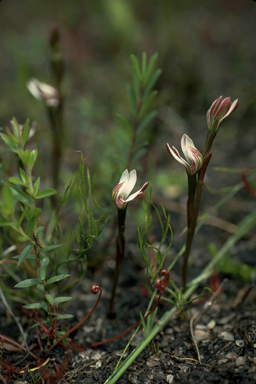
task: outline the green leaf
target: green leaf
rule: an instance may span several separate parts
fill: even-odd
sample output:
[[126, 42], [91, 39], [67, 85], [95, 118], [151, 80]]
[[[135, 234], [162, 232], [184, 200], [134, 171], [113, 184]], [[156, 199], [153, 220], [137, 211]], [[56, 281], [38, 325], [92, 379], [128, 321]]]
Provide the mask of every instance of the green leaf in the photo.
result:
[[22, 142], [23, 148], [24, 148], [28, 138], [30, 129], [29, 124], [29, 119], [27, 119], [23, 127], [22, 136]]
[[[28, 254], [30, 255], [27, 255], [26, 259], [36, 259], [36, 256], [32, 254]], [[16, 256], [11, 257], [14, 259], [19, 259], [20, 257], [20, 255], [16, 255]]]
[[70, 276], [69, 274], [63, 274], [61, 275], [57, 275], [53, 277], [46, 281], [46, 284], [51, 284], [57, 282]]
[[72, 299], [72, 297], [58, 297], [54, 299], [54, 304], [68, 301]]
[[2, 190], [1, 201], [1, 211], [2, 215], [10, 216], [13, 215], [15, 206], [14, 199], [8, 184], [4, 183]]
[[9, 183], [10, 182], [14, 184], [16, 184], [24, 186], [24, 182], [21, 180], [15, 177], [9, 177], [8, 181], [9, 179]]
[[40, 291], [44, 293], [45, 292], [43, 284], [39, 283], [41, 284], [37, 284], [36, 288]]
[[20, 157], [24, 165], [28, 165], [30, 157], [30, 151], [28, 150], [24, 151], [20, 156]]
[[28, 186], [28, 177], [25, 171], [21, 168], [19, 168], [20, 175], [22, 180], [24, 184], [24, 186]]
[[28, 166], [30, 169], [31, 170], [33, 169], [35, 161], [37, 157], [37, 150], [32, 150], [30, 153], [30, 155], [28, 161]]
[[144, 80], [144, 84], [146, 84], [152, 73], [154, 69], [155, 64], [158, 57], [158, 55], [156, 52], [151, 58], [148, 64], [146, 74]]
[[148, 108], [149, 108], [150, 104], [153, 100], [157, 94], [158, 93], [156, 90], [152, 92], [151, 93], [143, 103], [140, 111], [139, 116], [140, 118], [144, 115]]
[[46, 188], [40, 191], [39, 192], [36, 197], [37, 199], [47, 197], [53, 195], [57, 193], [57, 191], [51, 188]]
[[21, 202], [25, 205], [30, 206], [31, 204], [31, 200], [29, 196], [24, 192], [18, 188], [14, 186], [10, 185], [9, 186], [9, 187], [12, 193], [13, 197], [17, 199], [17, 200]]
[[133, 64], [133, 68], [134, 68], [139, 79], [141, 80], [142, 75], [141, 75], [139, 66], [139, 62], [136, 56], [132, 54], [131, 57], [131, 59]]
[[29, 309], [37, 309], [44, 308], [44, 303], [32, 303], [34, 304], [29, 304], [23, 305], [24, 308]]
[[6, 135], [1, 133], [0, 135], [3, 140], [6, 144], [13, 152], [17, 153], [19, 149], [18, 145], [13, 139]]
[[37, 270], [37, 274], [38, 280], [42, 281], [43, 280], [45, 279], [46, 272], [44, 268], [42, 267], [38, 267]]
[[16, 119], [14, 117], [11, 121], [11, 123], [12, 131], [14, 135], [13, 136], [17, 139], [17, 143], [19, 141], [20, 137], [20, 128], [18, 123]]
[[50, 294], [46, 294], [45, 297], [48, 302], [52, 305], [54, 304], [54, 299]]
[[28, 237], [31, 237], [33, 230], [35, 221], [35, 217], [32, 217], [28, 222], [26, 233]]
[[45, 256], [45, 257], [40, 260], [40, 263], [41, 267], [46, 268], [48, 266], [49, 262], [49, 258]]
[[153, 119], [157, 116], [157, 112], [156, 110], [151, 112], [146, 116], [145, 116], [139, 124], [137, 130], [137, 134], [139, 134]]
[[132, 128], [130, 124], [128, 123], [126, 119], [121, 116], [120, 114], [117, 114], [115, 115], [118, 119], [129, 132], [132, 132]]
[[37, 228], [37, 234], [43, 231], [45, 229], [43, 228], [45, 227], [41, 226]]
[[25, 247], [19, 256], [18, 259], [17, 267], [19, 267], [23, 261], [27, 258], [33, 248], [33, 245], [29, 245]]
[[144, 80], [146, 76], [147, 64], [147, 56], [146, 52], [143, 52], [142, 55], [142, 76]]
[[66, 315], [60, 314], [58, 314], [57, 317], [58, 321], [60, 319], [67, 319], [75, 317], [74, 316], [70, 314], [64, 314]]
[[143, 99], [147, 96], [154, 86], [156, 82], [160, 75], [161, 75], [162, 71], [161, 69], [157, 69], [153, 74], [151, 78], [149, 80], [144, 90], [143, 95]]
[[136, 117], [137, 113], [137, 103], [135, 95], [133, 88], [129, 85], [128, 85], [127, 89], [130, 102], [132, 109], [133, 116]]
[[15, 285], [14, 288], [27, 288], [35, 285], [39, 283], [38, 279], [33, 278], [31, 279], [24, 280]]
[[30, 219], [34, 217], [36, 220], [39, 217], [42, 211], [40, 208], [33, 208], [29, 210], [28, 214], [28, 218]]
[[43, 247], [42, 250], [43, 252], [47, 252], [61, 247], [65, 245], [63, 244], [59, 244], [57, 245], [51, 245]]
[[40, 178], [39, 176], [34, 184], [33, 190], [33, 194], [36, 196], [37, 195], [40, 184]]

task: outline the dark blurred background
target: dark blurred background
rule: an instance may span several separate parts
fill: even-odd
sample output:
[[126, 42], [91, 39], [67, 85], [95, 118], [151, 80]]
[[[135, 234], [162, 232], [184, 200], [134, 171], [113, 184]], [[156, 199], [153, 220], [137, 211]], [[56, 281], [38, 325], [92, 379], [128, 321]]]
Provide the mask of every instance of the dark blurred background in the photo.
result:
[[129, 119], [131, 115], [126, 87], [131, 80], [131, 53], [140, 56], [144, 50], [150, 57], [155, 51], [159, 54], [157, 66], [163, 70], [156, 87], [159, 92], [155, 105], [159, 112], [150, 129], [149, 138], [148, 170], [162, 170], [157, 176], [159, 186], [166, 184], [165, 170], [176, 169], [180, 174], [181, 166], [170, 158], [165, 148], [166, 142], [179, 148], [182, 134], [187, 133], [194, 141], [196, 146], [202, 150], [206, 132], [205, 114], [213, 101], [221, 95], [239, 99], [240, 103], [238, 110], [224, 124], [216, 140], [212, 164], [220, 166], [255, 167], [256, 119], [256, 45], [255, 40], [256, 18], [256, 4], [251, 0], [186, 0], [178, 1], [128, 0], [1, 0], [0, 5], [0, 126], [6, 126], [14, 115], [21, 124], [28, 117], [37, 122], [40, 136], [41, 151], [47, 155], [49, 142], [49, 128], [44, 105], [33, 98], [26, 88], [26, 83], [32, 76], [51, 85], [52, 80], [49, 68], [50, 49], [49, 44], [50, 29], [56, 24], [60, 27], [61, 44], [65, 65], [63, 88], [65, 99], [64, 115], [65, 119], [66, 141], [63, 164], [65, 171], [63, 178], [67, 180], [81, 159], [74, 154], [74, 150], [83, 150], [87, 165], [102, 175], [106, 175], [111, 164], [112, 153], [118, 150], [117, 134], [120, 124], [115, 117], [117, 111]]

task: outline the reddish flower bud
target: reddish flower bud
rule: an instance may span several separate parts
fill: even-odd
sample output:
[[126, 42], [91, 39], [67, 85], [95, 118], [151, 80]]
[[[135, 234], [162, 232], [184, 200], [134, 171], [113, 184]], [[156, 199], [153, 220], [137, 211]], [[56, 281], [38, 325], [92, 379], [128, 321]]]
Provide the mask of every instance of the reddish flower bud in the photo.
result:
[[222, 96], [219, 97], [219, 98], [215, 100], [208, 111], [206, 115], [207, 124], [210, 131], [217, 131], [224, 120], [227, 117], [235, 111], [238, 106], [238, 99], [236, 99], [232, 104], [230, 97], [225, 98], [224, 100]]

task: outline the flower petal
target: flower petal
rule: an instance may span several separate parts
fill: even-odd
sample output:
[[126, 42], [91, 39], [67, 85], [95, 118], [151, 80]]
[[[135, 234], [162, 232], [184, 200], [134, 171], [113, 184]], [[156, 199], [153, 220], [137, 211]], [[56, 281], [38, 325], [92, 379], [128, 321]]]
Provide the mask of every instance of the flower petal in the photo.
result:
[[133, 189], [136, 183], [137, 179], [137, 177], [136, 170], [132, 170], [129, 175], [129, 178], [127, 184], [126, 183], [125, 187], [122, 192], [122, 196], [124, 200], [127, 198]]
[[177, 149], [174, 147], [171, 148], [167, 142], [167, 149], [169, 152], [174, 158], [176, 160], [187, 168], [189, 168], [189, 164], [181, 157]]
[[128, 202], [133, 200], [140, 196], [147, 187], [148, 186], [148, 182], [146, 182], [139, 191], [136, 192], [131, 195], [125, 200], [124, 201], [125, 203], [129, 203]]

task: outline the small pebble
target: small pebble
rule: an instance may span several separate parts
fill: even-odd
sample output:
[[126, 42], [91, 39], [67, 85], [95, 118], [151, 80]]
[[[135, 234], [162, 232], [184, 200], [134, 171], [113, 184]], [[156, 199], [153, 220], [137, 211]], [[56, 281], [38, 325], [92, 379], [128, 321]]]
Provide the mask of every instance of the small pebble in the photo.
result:
[[175, 376], [170, 374], [166, 376], [166, 380], [168, 384], [169, 384], [173, 383], [174, 377]]
[[226, 358], [222, 359], [221, 358], [218, 362], [218, 365], [224, 364], [224, 363], [228, 362], [228, 359]]
[[224, 331], [224, 332], [221, 333], [221, 335], [225, 341], [234, 341], [234, 337], [232, 333]]
[[246, 356], [241, 356], [237, 358], [236, 361], [236, 366], [240, 366], [245, 364], [246, 360]]
[[96, 369], [100, 368], [102, 364], [102, 362], [101, 361], [97, 361], [96, 365]]
[[209, 338], [209, 333], [201, 330], [195, 330], [194, 334], [195, 336], [196, 341], [200, 341], [205, 340]]
[[242, 340], [236, 340], [235, 342], [238, 347], [244, 347], [244, 341]]
[[215, 327], [216, 323], [216, 321], [212, 319], [207, 325], [207, 328], [211, 330]]

